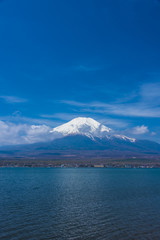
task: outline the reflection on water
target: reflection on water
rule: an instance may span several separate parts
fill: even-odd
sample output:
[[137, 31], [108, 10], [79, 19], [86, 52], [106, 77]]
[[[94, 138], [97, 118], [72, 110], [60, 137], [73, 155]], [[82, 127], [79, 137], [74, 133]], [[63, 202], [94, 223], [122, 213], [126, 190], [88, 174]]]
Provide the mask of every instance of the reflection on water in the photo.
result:
[[39, 168], [35, 169], [25, 168], [0, 168], [0, 239], [9, 240], [22, 240], [69, 239], [87, 239], [96, 240], [115, 239], [119, 240], [142, 239], [160, 239], [160, 210], [159, 206], [160, 200], [160, 169], [62, 169], [57, 169]]

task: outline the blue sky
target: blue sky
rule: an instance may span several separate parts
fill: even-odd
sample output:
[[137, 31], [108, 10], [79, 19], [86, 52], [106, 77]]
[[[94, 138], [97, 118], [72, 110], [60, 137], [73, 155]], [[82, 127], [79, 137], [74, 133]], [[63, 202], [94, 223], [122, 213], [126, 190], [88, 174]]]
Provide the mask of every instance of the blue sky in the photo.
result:
[[0, 144], [6, 144], [10, 136], [10, 143], [17, 143], [20, 136], [26, 137], [32, 126], [42, 126], [40, 131], [53, 127], [79, 116], [92, 117], [121, 133], [139, 138], [146, 138], [160, 142], [160, 43], [160, 0], [109, 0], [105, 1], [91, 0], [54, 0], [25, 0], [0, 0], [0, 7], [0, 96], [0, 127], [1, 133]]

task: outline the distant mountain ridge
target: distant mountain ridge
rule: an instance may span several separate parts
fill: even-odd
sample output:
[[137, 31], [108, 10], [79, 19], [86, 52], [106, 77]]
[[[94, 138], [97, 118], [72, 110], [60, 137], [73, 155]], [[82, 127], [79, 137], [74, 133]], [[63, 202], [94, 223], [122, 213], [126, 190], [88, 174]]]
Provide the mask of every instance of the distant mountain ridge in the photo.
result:
[[54, 136], [61, 137], [73, 135], [81, 135], [86, 136], [92, 139], [99, 138], [107, 138], [109, 139], [115, 137], [113, 138], [118, 138], [122, 139], [126, 141], [135, 142], [136, 140], [137, 139], [126, 137], [128, 136], [120, 135], [116, 135], [112, 134], [112, 129], [106, 126], [91, 118], [79, 117], [78, 118], [74, 118], [74, 119], [66, 123], [55, 128], [50, 132], [56, 135]]
[[39, 159], [44, 158], [54, 159], [71, 158], [79, 158], [88, 159], [96, 157], [103, 158], [112, 156], [124, 156], [122, 157], [132, 156], [130, 157], [139, 156], [160, 155], [160, 144], [151, 141], [145, 140], [139, 140], [122, 135], [117, 135], [113, 133], [111, 129], [90, 118], [75, 118], [67, 123], [52, 129], [49, 134], [53, 134], [53, 141], [30, 144], [15, 146], [6, 147], [0, 149], [0, 157], [3, 158], [11, 157], [14, 158], [35, 158]]

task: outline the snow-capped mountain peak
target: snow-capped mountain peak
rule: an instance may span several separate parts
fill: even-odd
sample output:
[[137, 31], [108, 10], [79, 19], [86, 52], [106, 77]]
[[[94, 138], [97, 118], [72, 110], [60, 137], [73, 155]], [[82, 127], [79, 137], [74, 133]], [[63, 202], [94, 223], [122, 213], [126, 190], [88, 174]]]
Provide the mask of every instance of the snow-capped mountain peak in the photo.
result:
[[75, 118], [72, 120], [51, 130], [52, 133], [58, 133], [64, 135], [62, 136], [73, 135], [77, 135], [75, 134], [84, 135], [92, 138], [97, 137], [102, 137], [108, 134], [111, 130], [111, 129], [103, 125], [97, 121], [91, 118], [79, 117], [77, 118]]
[[127, 137], [127, 136], [114, 134], [112, 133], [112, 129], [103, 125], [97, 121], [91, 118], [79, 117], [78, 118], [74, 118], [74, 119], [64, 124], [52, 129], [50, 132], [51, 133], [54, 135], [54, 138], [59, 138], [71, 135], [81, 135], [86, 136], [94, 140], [95, 138], [99, 138], [116, 139], [121, 139], [122, 141], [135, 142], [136, 140], [137, 139]]

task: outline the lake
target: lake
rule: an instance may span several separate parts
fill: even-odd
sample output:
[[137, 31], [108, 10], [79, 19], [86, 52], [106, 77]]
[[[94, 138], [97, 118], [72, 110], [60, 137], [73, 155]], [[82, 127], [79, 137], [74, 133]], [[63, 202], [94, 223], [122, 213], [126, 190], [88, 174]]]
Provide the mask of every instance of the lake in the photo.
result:
[[143, 239], [160, 240], [160, 169], [121, 169], [77, 168], [0, 168], [0, 239], [5, 240], [48, 240], [53, 239], [68, 240], [76, 240], [80, 239], [89, 240], [139, 240]]

